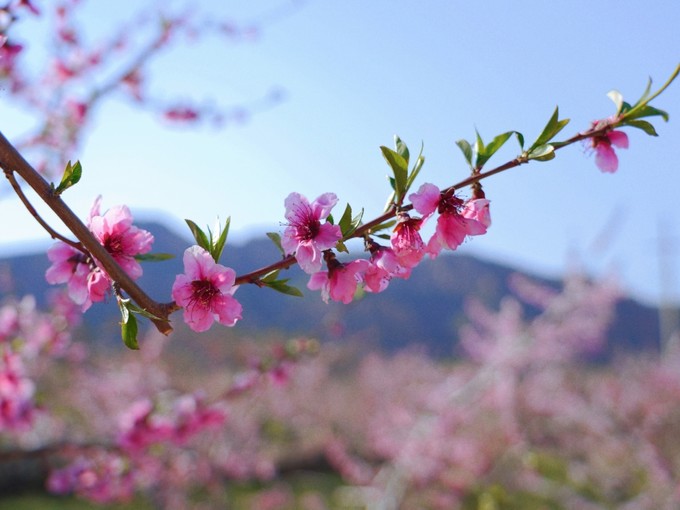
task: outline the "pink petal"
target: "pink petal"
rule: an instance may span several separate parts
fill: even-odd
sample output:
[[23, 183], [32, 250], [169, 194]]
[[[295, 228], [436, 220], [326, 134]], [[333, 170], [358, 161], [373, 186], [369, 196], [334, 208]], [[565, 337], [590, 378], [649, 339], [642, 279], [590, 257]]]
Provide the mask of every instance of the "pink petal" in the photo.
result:
[[595, 160], [596, 164], [601, 171], [610, 173], [614, 173], [618, 168], [618, 159], [612, 147], [606, 144], [598, 144], [594, 151], [596, 151]]
[[607, 134], [607, 136], [611, 144], [621, 148], [627, 149], [629, 146], [629, 141], [628, 137], [626, 133], [622, 131], [612, 131]]
[[217, 314], [218, 318], [218, 322], [226, 326], [233, 326], [238, 320], [242, 318], [242, 306], [235, 298], [230, 295], [220, 295], [213, 300], [213, 312]]
[[314, 216], [320, 220], [326, 219], [330, 213], [331, 209], [336, 205], [338, 201], [338, 197], [333, 193], [324, 193], [318, 197], [312, 202], [311, 206]]
[[438, 207], [440, 200], [440, 195], [441, 193], [438, 187], [430, 183], [426, 183], [421, 185], [417, 193], [412, 194], [408, 197], [416, 210], [424, 216], [431, 215]]

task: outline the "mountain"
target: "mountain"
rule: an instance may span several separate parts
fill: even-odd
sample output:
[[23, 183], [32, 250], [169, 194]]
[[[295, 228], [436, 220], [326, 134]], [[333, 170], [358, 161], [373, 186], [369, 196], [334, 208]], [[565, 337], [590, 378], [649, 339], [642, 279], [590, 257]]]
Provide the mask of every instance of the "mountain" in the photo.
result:
[[[323, 340], [357, 340], [369, 346], [389, 351], [416, 344], [424, 345], [432, 355], [448, 356], [455, 354], [457, 331], [464, 322], [464, 302], [473, 297], [492, 307], [497, 307], [503, 297], [512, 293], [509, 280], [515, 269], [469, 256], [454, 253], [423, 262], [413, 273], [409, 280], [393, 279], [386, 291], [376, 295], [366, 293], [360, 301], [347, 305], [322, 302], [317, 292], [308, 291], [305, 286], [308, 277], [295, 267], [281, 273], [306, 294], [304, 298], [285, 296], [269, 289], [261, 289], [251, 285], [242, 286], [236, 294], [244, 309], [243, 320], [234, 329], [244, 334], [258, 334], [277, 330], [287, 335], [312, 335]], [[659, 331], [657, 310], [630, 299], [624, 299], [618, 303], [616, 318], [609, 332], [610, 350], [658, 348]], [[183, 272], [181, 255], [190, 242], [159, 223], [139, 224], [155, 235], [154, 252], [178, 254], [176, 258], [168, 261], [144, 264], [144, 274], [139, 282], [152, 298], [168, 301], [175, 275]], [[41, 304], [49, 287], [43, 277], [49, 262], [43, 252], [4, 258], [0, 258], [0, 296], [34, 294]], [[223, 262], [241, 274], [269, 264], [282, 255], [268, 239], [263, 238], [240, 245], [228, 244]], [[113, 303], [96, 303], [85, 315], [85, 323], [100, 341], [119, 342], [119, 311]], [[529, 275], [533, 279], [555, 288], [561, 283]], [[537, 312], [529, 307], [528, 314]]]

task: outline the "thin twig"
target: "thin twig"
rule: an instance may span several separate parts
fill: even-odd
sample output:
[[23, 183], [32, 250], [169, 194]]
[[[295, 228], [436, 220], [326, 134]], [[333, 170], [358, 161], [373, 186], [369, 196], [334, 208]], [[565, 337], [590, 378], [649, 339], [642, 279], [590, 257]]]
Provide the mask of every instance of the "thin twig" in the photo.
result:
[[28, 211], [45, 230], [49, 233], [52, 238], [63, 242], [84, 253], [85, 255], [90, 256], [89, 252], [85, 249], [81, 243], [73, 241], [58, 233], [41, 217], [32, 205], [24, 193], [14, 175], [13, 171], [5, 169], [4, 172], [12, 187]]

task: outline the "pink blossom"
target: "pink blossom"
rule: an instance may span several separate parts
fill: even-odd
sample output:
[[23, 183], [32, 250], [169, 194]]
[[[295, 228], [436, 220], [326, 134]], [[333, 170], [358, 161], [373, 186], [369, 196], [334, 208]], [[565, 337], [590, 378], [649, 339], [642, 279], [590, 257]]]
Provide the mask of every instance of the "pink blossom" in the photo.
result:
[[602, 172], [614, 173], [618, 168], [618, 158], [612, 146], [614, 146], [625, 149], [629, 147], [629, 142], [627, 134], [621, 131], [614, 130], [602, 135], [591, 138], [591, 147], [595, 152], [595, 163]]
[[69, 297], [77, 304], [82, 306], [83, 311], [87, 310], [93, 302], [104, 300], [100, 285], [96, 287], [97, 291], [94, 295], [90, 295], [89, 286], [91, 268], [84, 254], [66, 243], [57, 242], [48, 249], [47, 255], [52, 264], [47, 270], [45, 276], [48, 283], [53, 284], [61, 284], [66, 283]]
[[164, 113], [164, 118], [169, 121], [176, 122], [195, 122], [199, 120], [200, 114], [197, 110], [189, 107], [177, 107], [166, 110]]
[[101, 504], [130, 500], [134, 494], [134, 482], [133, 475], [126, 460], [115, 454], [106, 452], [99, 452], [86, 459], [80, 457], [64, 468], [52, 472], [47, 481], [47, 487], [49, 491], [58, 494], [66, 494], [73, 492], [92, 501]]
[[169, 439], [172, 435], [172, 426], [169, 420], [163, 420], [153, 415], [153, 405], [150, 400], [146, 399], [135, 401], [130, 408], [122, 415], [120, 420], [121, 434], [118, 440], [119, 446], [128, 452], [133, 453], [138, 453], [142, 452], [149, 446], [156, 443], [161, 443]]
[[437, 210], [439, 214], [435, 233], [428, 243], [427, 252], [433, 259], [439, 254], [442, 248], [454, 250], [464, 241], [467, 235], [479, 235], [485, 233], [491, 220], [488, 208], [489, 201], [485, 199], [476, 199], [466, 202], [451, 193], [442, 193], [435, 185], [427, 183], [421, 186], [418, 192], [409, 196], [415, 209], [427, 218]]
[[364, 289], [368, 292], [376, 293], [381, 292], [386, 289], [392, 277], [396, 277], [405, 279], [409, 277], [411, 273], [411, 268], [407, 268], [400, 264], [399, 260], [394, 251], [388, 247], [376, 245], [376, 248], [372, 250], [370, 265], [366, 270], [364, 276]]
[[224, 424], [226, 419], [226, 413], [222, 410], [216, 407], [210, 407], [205, 404], [201, 398], [195, 395], [183, 395], [176, 400], [174, 407], [173, 441], [179, 445], [185, 444], [187, 440], [199, 432], [206, 429], [220, 426]]
[[425, 246], [419, 231], [422, 225], [423, 218], [412, 218], [406, 213], [401, 213], [398, 218], [397, 223], [391, 236], [391, 245], [401, 265], [406, 268], [411, 268], [416, 266], [422, 259], [425, 253]]
[[238, 287], [234, 286], [235, 280], [235, 274], [234, 270], [216, 263], [208, 252], [200, 247], [195, 245], [186, 250], [183, 258], [185, 274], [177, 275], [172, 288], [172, 297], [178, 305], [184, 308], [184, 321], [195, 331], [200, 332], [208, 330], [214, 320], [226, 326], [232, 326], [241, 318], [242, 306], [233, 296]]
[[282, 239], [282, 245], [287, 255], [294, 254], [300, 267], [308, 274], [316, 273], [322, 268], [323, 250], [332, 248], [342, 236], [339, 226], [320, 222], [326, 219], [338, 200], [336, 195], [332, 193], [326, 193], [321, 195], [310, 204], [307, 198], [300, 194], [293, 192], [285, 200], [286, 211], [285, 216], [290, 223], [284, 232]]
[[24, 429], [32, 423], [34, 411], [33, 397], [35, 390], [35, 386], [32, 380], [26, 376], [23, 362], [19, 355], [11, 351], [9, 347], [5, 345], [0, 362], [0, 431]]
[[361, 259], [344, 264], [338, 262], [333, 259], [333, 263], [329, 263], [329, 270], [317, 272], [312, 275], [307, 285], [310, 290], [321, 290], [322, 299], [327, 303], [329, 298], [335, 301], [340, 301], [347, 304], [353, 300], [358, 284], [362, 279], [363, 273], [370, 267], [370, 263], [366, 260]]
[[133, 279], [139, 278], [142, 274], [142, 268], [135, 258], [136, 255], [148, 253], [151, 249], [154, 238], [148, 231], [132, 226], [133, 218], [127, 206], [115, 206], [102, 215], [100, 211], [100, 205], [101, 197], [97, 197], [90, 214], [89, 227], [91, 231], [98, 240], [107, 250], [126, 273]]

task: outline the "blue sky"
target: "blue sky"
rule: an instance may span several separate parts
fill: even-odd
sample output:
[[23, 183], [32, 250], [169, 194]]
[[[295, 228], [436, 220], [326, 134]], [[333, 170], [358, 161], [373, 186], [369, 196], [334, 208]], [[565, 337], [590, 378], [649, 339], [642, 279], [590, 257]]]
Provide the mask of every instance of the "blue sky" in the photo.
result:
[[[426, 163], [419, 183], [432, 182], [442, 187], [466, 177], [466, 165], [454, 142], [462, 137], [472, 141], [476, 127], [486, 140], [507, 130], [520, 130], [528, 140], [538, 134], [556, 106], [573, 121], [564, 129], [565, 138], [588, 127], [591, 121], [615, 113], [606, 93], [615, 87], [629, 100], [637, 100], [650, 76], [660, 86], [680, 61], [680, 2], [568, 1], [389, 1], [385, 0], [329, 2], [297, 2], [289, 14], [265, 25], [256, 42], [225, 44], [214, 37], [167, 53], [154, 64], [151, 90], [164, 97], [206, 98], [225, 105], [248, 104], [280, 86], [287, 99], [277, 107], [258, 113], [241, 126], [215, 130], [204, 126], [194, 131], [167, 127], [135, 109], [122, 98], [110, 101], [99, 110], [82, 153], [72, 156], [84, 163], [84, 179], [64, 197], [84, 217], [97, 194], [104, 194], [104, 207], [126, 202], [138, 218], [158, 218], [181, 230], [183, 217], [211, 226], [216, 216], [232, 218], [232, 239], [238, 240], [269, 230], [281, 230], [284, 198], [293, 190], [312, 198], [329, 190], [371, 218], [380, 212], [388, 194], [387, 167], [378, 150], [397, 134], [416, 152], [423, 142]], [[581, 145], [562, 150], [554, 161], [521, 167], [485, 181], [485, 189], [492, 202], [493, 226], [487, 235], [469, 241], [459, 250], [548, 275], [559, 275], [566, 269], [580, 266], [597, 275], [616, 273], [625, 289], [646, 300], [657, 301], [662, 291], [680, 302], [680, 226], [677, 206], [680, 187], [680, 81], [653, 103], [671, 114], [670, 122], [655, 121], [659, 139], [629, 129], [630, 149], [619, 152], [620, 166], [617, 175], [602, 175]], [[13, 219], [0, 224], [0, 249], [6, 253], [27, 249], [46, 236], [15, 200], [0, 200], [0, 216]], [[287, 2], [197, 2], [207, 11], [244, 22]], [[103, 12], [102, 2], [89, 2], [83, 21], [102, 31], [140, 3], [129, 1]], [[0, 130], [11, 139], [21, 133], [25, 120], [0, 93]], [[659, 282], [659, 235], [665, 240], [668, 271], [663, 289]], [[515, 157], [517, 146], [509, 142], [488, 167]], [[27, 23], [23, 38], [36, 37], [39, 25]]]

